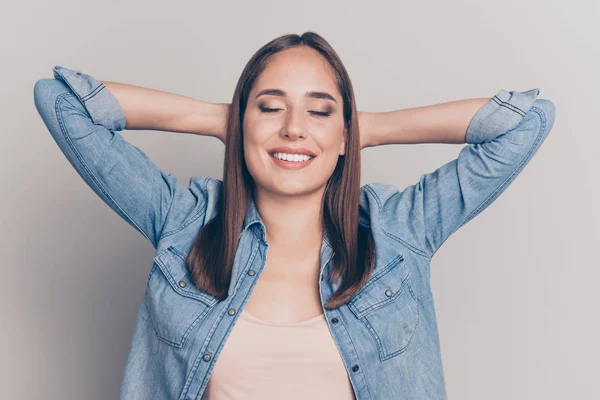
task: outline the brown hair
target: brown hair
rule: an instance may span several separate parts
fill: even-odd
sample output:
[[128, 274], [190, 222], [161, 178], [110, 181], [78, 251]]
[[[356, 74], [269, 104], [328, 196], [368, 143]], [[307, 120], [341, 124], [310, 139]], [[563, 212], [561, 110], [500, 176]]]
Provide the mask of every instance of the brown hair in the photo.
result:
[[300, 36], [296, 34], [287, 34], [270, 41], [259, 49], [247, 63], [237, 83], [227, 120], [227, 130], [222, 191], [219, 202], [217, 215], [202, 228], [195, 240], [187, 260], [196, 286], [221, 300], [226, 300], [239, 237], [254, 188], [254, 182], [246, 165], [243, 152], [243, 121], [249, 94], [257, 78], [262, 72], [273, 55], [283, 50], [297, 46], [307, 46], [316, 50], [327, 60], [336, 74], [338, 87], [343, 99], [343, 115], [348, 134], [345, 155], [339, 157], [337, 164], [326, 185], [324, 196], [324, 229], [330, 239], [334, 255], [330, 281], [334, 282], [342, 277], [341, 285], [324, 306], [329, 309], [337, 308], [350, 300], [369, 277], [374, 266], [375, 254], [373, 239], [370, 228], [359, 225], [360, 167], [360, 144], [358, 118], [353, 89], [349, 76], [338, 55], [325, 39], [316, 33], [308, 31]]

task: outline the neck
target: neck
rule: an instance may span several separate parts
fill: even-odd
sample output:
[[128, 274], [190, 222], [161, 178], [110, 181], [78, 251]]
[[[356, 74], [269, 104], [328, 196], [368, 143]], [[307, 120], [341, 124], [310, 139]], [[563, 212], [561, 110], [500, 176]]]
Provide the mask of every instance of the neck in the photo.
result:
[[324, 188], [316, 192], [293, 196], [283, 196], [264, 191], [257, 188], [255, 195], [255, 203], [266, 229], [268, 244], [280, 247], [287, 247], [300, 251], [308, 246], [320, 246], [323, 235], [323, 202]]

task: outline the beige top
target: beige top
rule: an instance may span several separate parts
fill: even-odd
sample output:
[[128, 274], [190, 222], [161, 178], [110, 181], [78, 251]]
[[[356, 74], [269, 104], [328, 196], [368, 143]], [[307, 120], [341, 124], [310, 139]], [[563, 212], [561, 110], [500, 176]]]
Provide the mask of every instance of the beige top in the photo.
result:
[[235, 400], [258, 399], [314, 400], [327, 399], [351, 400], [355, 399], [352, 387], [347, 372], [323, 314], [304, 321], [289, 323], [275, 323], [261, 320], [242, 310], [216, 362], [201, 400]]

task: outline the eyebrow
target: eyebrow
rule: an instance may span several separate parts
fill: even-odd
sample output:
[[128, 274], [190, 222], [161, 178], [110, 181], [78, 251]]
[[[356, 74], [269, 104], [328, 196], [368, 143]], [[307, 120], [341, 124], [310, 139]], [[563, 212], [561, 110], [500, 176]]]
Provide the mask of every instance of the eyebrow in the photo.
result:
[[[326, 92], [310, 91], [305, 93], [305, 97], [310, 97], [318, 99], [328, 99], [334, 101], [337, 105], [337, 102], [333, 96]], [[262, 95], [270, 95], [282, 97], [286, 97], [286, 92], [282, 90], [278, 89], [264, 89], [257, 94], [255, 98], [257, 98]]]

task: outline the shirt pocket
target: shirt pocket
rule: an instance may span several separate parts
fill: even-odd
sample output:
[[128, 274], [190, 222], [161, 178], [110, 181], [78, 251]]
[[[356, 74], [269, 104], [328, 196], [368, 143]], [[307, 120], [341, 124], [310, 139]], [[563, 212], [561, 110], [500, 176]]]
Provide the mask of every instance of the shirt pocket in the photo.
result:
[[191, 279], [191, 275], [186, 262], [186, 255], [171, 245], [155, 257], [153, 267], [148, 280], [148, 284], [144, 299], [144, 303], [147, 309], [155, 333], [161, 341], [177, 348], [183, 348], [189, 335], [196, 331], [218, 300], [213, 296], [196, 288]]
[[410, 274], [405, 265], [403, 256], [399, 254], [382, 270], [369, 280], [365, 284], [347, 305], [356, 318], [360, 320], [371, 334], [378, 349], [381, 361], [385, 361], [402, 353], [408, 348], [419, 324], [419, 314], [418, 303], [410, 285]]

